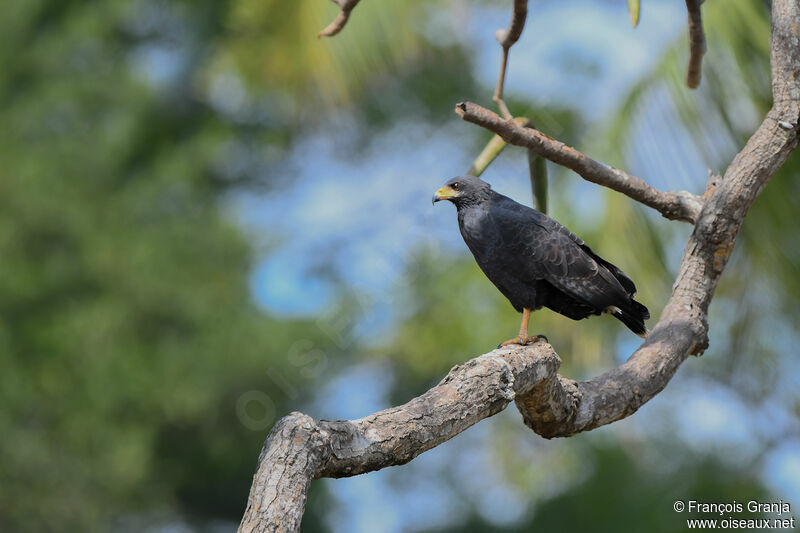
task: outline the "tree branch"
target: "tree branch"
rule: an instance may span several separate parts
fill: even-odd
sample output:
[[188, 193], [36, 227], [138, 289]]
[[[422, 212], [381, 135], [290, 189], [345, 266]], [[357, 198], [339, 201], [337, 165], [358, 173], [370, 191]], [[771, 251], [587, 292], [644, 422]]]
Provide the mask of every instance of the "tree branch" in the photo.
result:
[[327, 441], [312, 418], [301, 413], [294, 412], [280, 420], [272, 429], [259, 456], [258, 469], [254, 477], [245, 513], [239, 527], [240, 533], [281, 532], [299, 532], [304, 511], [306, 498], [311, 483], [328, 454]]
[[686, 0], [686, 4], [688, 13], [688, 23], [690, 52], [690, 56], [687, 68], [686, 79], [687, 86], [693, 89], [699, 86], [701, 75], [701, 70], [702, 60], [706, 50], [706, 44], [700, 6], [704, 0]]
[[623, 171], [603, 164], [531, 127], [523, 127], [512, 121], [505, 120], [489, 110], [471, 102], [463, 102], [456, 105], [456, 112], [465, 120], [483, 127], [499, 135], [508, 143], [528, 148], [553, 162], [571, 169], [588, 181], [607, 187], [622, 193], [633, 199], [657, 210], [666, 218], [691, 222], [695, 221], [702, 205], [701, 198], [686, 191], [660, 191], [647, 184], [642, 180]]
[[[349, 476], [407, 462], [423, 452], [447, 440], [478, 421], [499, 412], [514, 400], [527, 425], [544, 437], [570, 436], [627, 417], [664, 388], [688, 354], [700, 354], [707, 346], [707, 310], [748, 208], [798, 143], [798, 123], [800, 119], [800, 7], [795, 0], [773, 0], [771, 48], [774, 105], [758, 129], [728, 167], [723, 180], [709, 191], [688, 241], [670, 299], [649, 337], [623, 365], [588, 381], [578, 382], [557, 375], [560, 360], [548, 343], [500, 348], [456, 367], [436, 387], [405, 404], [353, 421], [316, 421], [305, 415], [295, 412], [279, 421], [270, 433], [260, 457], [240, 532], [299, 531], [307, 492], [313, 478]], [[572, 158], [577, 155], [560, 145]]]
[[347, 477], [395, 465], [405, 464], [421, 453], [448, 440], [477, 422], [502, 410], [519, 394], [526, 394], [544, 382], [554, 379], [561, 361], [549, 345], [543, 343], [533, 346], [511, 346], [496, 350], [454, 367], [438, 385], [406, 404], [351, 421], [316, 421], [301, 413], [292, 413], [279, 421], [272, 430], [262, 450], [245, 512], [239, 531], [245, 533], [271, 531], [298, 531], [308, 488], [312, 479], [320, 477]]
[[508, 29], [498, 29], [495, 35], [502, 49], [501, 67], [493, 98], [505, 119], [511, 119], [512, 116], [505, 103], [503, 98], [504, 86], [507, 68], [509, 50], [518, 40], [524, 28], [527, 16], [527, 0], [514, 0], [512, 18]]
[[466, 173], [468, 175], [480, 177], [488, 167], [500, 154], [508, 144], [498, 135], [493, 135], [492, 137], [481, 152], [476, 158]]
[[330, 37], [336, 35], [343, 29], [349, 18], [351, 12], [361, 0], [330, 0], [340, 6], [341, 10], [335, 19], [327, 26], [317, 34], [317, 38], [324, 36]]
[[[495, 134], [476, 158], [465, 174], [479, 177], [500, 154], [505, 148], [507, 144], [500, 136]], [[512, 120], [524, 127], [530, 123], [529, 119], [522, 117], [518, 117]]]
[[[547, 209], [548, 184], [546, 163], [545, 159], [532, 150], [528, 149], [527, 155], [533, 202], [534, 207], [541, 212], [546, 213]], [[465, 174], [480, 177], [492, 162], [497, 158], [507, 145], [506, 141], [495, 133]], [[512, 120], [520, 126], [533, 128], [535, 127], [531, 120], [525, 117], [517, 117]]]
[[453, 368], [439, 384], [422, 395], [401, 406], [392, 408], [352, 421], [320, 421], [320, 429], [330, 437], [330, 458], [319, 472], [318, 477], [346, 477], [391, 466], [405, 464], [418, 455], [450, 439], [482, 419], [500, 412], [519, 394], [524, 394], [555, 377], [561, 361], [550, 345], [543, 343], [535, 348], [516, 346], [495, 350]]

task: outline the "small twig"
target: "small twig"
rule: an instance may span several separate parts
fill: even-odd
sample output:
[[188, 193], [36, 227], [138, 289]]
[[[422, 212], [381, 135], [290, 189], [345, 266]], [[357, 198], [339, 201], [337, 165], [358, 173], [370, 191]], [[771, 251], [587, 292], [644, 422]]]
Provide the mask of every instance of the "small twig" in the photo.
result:
[[507, 67], [509, 50], [518, 40], [524, 28], [527, 16], [527, 0], [514, 0], [512, 19], [508, 29], [499, 29], [496, 33], [496, 38], [502, 48], [502, 58], [500, 71], [494, 94], [493, 99], [497, 104], [502, 116], [507, 120], [513, 118], [503, 99], [504, 85]]
[[349, 19], [350, 13], [356, 6], [360, 0], [330, 0], [340, 6], [341, 10], [335, 19], [321, 31], [317, 34], [317, 38], [324, 36], [330, 37], [339, 33], [343, 28]]
[[[534, 207], [541, 212], [547, 213], [547, 177], [546, 160], [529, 148], [527, 154]], [[500, 135], [495, 134], [480, 153], [466, 173], [479, 178], [488, 167], [500, 154], [508, 144]], [[536, 128], [531, 120], [525, 117], [516, 117], [512, 121], [521, 127]]]
[[507, 144], [499, 135], [494, 135], [474, 161], [466, 174], [471, 175], [479, 178], [488, 167], [499, 155], [503, 151]]
[[502, 116], [506, 119], [510, 119], [513, 117], [506, 105], [503, 98], [504, 84], [506, 72], [508, 56], [508, 48], [504, 47], [502, 53], [501, 67], [493, 98], [493, 99], [497, 104]]
[[686, 0], [686, 4], [688, 13], [688, 20], [690, 55], [686, 75], [686, 83], [689, 88], [694, 88], [698, 87], [701, 79], [701, 68], [703, 56], [706, 51], [706, 44], [700, 7], [703, 0]]
[[[476, 158], [466, 174], [471, 175], [479, 178], [492, 162], [497, 158], [508, 144], [498, 135], [494, 135]], [[514, 118], [515, 122], [523, 126], [529, 124], [529, 119], [522, 117]]]
[[508, 143], [528, 148], [553, 162], [571, 169], [588, 181], [607, 187], [622, 193], [637, 201], [657, 210], [666, 218], [694, 223], [702, 206], [702, 200], [697, 196], [687, 191], [659, 191], [642, 180], [623, 171], [603, 164], [531, 127], [522, 127], [514, 121], [504, 120], [492, 111], [470, 102], [463, 102], [456, 105], [456, 112], [466, 121], [479, 125], [499, 135]]

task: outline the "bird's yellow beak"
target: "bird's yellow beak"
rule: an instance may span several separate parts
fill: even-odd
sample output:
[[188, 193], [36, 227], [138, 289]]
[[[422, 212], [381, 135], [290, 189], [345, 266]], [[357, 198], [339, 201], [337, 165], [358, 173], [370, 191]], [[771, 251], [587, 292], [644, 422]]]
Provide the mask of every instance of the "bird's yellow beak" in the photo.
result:
[[449, 186], [443, 186], [435, 192], [432, 198], [432, 203], [434, 204], [441, 200], [446, 200], [457, 196], [456, 191]]

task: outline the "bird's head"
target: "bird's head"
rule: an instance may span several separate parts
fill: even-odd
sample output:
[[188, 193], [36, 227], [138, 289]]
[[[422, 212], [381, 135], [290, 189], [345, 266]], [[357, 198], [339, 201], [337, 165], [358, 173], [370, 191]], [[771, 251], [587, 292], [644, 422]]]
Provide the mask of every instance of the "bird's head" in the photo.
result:
[[483, 199], [488, 197], [492, 187], [487, 183], [474, 176], [459, 176], [449, 180], [439, 189], [433, 194], [432, 203], [435, 203], [441, 200], [450, 200], [456, 207], [478, 203]]

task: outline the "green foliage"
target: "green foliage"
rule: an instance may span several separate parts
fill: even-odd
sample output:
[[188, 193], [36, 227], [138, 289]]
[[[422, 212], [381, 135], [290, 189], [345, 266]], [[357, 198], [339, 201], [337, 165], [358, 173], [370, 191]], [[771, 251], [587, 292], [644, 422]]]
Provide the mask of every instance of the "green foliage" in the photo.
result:
[[[223, 519], [235, 522], [242, 512], [258, 452], [271, 419], [306, 401], [315, 375], [304, 347], [321, 351], [323, 364], [340, 351], [314, 323], [273, 319], [254, 307], [248, 283], [253, 261], [251, 245], [220, 203], [241, 184], [274, 185], [265, 144], [279, 152], [289, 147], [296, 134], [323, 121], [336, 109], [360, 100], [371, 123], [388, 123], [397, 111], [387, 106], [410, 86], [432, 107], [458, 87], [471, 87], [467, 58], [459, 47], [427, 45], [410, 19], [411, 6], [401, 1], [367, 5], [339, 39], [317, 41], [313, 37], [336, 11], [326, 2], [235, 1], [112, 1], [100, 3], [16, 0], [6, 4], [0, 22], [0, 163], [0, 383], [0, 529], [7, 531], [105, 531], [113, 518], [121, 527], [142, 529], [150, 522], [182, 514], [187, 520]], [[313, 508], [324, 508], [325, 493], [315, 492]], [[456, 67], [440, 70], [438, 65], [448, 57]], [[376, 82], [385, 98], [372, 97]]]
[[[237, 403], [248, 390], [262, 391], [274, 410], [250, 415], [267, 420], [285, 411], [285, 392], [270, 382], [269, 373], [284, 372], [298, 391], [302, 384], [286, 355], [292, 341], [309, 338], [323, 346], [326, 341], [306, 324], [269, 318], [254, 307], [248, 286], [253, 254], [241, 231], [221, 212], [219, 198], [228, 186], [219, 171], [226, 144], [247, 133], [212, 110], [203, 98], [189, 98], [202, 68], [199, 47], [215, 40], [224, 3], [14, 2], [4, 8], [1, 54], [5, 67], [0, 74], [0, 162], [0, 382], [0, 529], [7, 531], [106, 531], [110, 519], [164, 512], [235, 519], [242, 511], [265, 426], [251, 430], [237, 413]], [[136, 70], [134, 58], [160, 43], [172, 31], [186, 39], [175, 70], [164, 83], [148, 84]], [[148, 12], [166, 27], [146, 29]]]
[[391, 0], [378, 4], [366, 2], [358, 7], [358, 16], [350, 19], [346, 29], [334, 38], [314, 39], [315, 35], [335, 17], [339, 9], [334, 3], [311, 1], [289, 2], [254, 0], [239, 0], [234, 2], [226, 22], [226, 33], [222, 48], [216, 56], [214, 68], [236, 68], [255, 89], [284, 92], [298, 106], [319, 109], [314, 102], [322, 102], [330, 106], [353, 102], [373, 79], [376, 67], [393, 71], [415, 62], [422, 50], [419, 36], [415, 28], [415, 17], [419, 12], [419, 0], [405, 1]]

